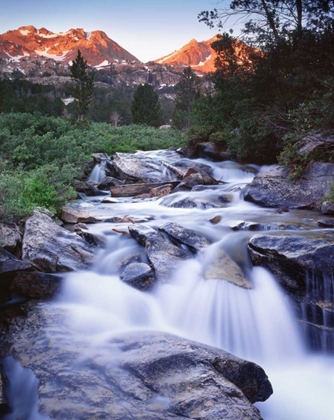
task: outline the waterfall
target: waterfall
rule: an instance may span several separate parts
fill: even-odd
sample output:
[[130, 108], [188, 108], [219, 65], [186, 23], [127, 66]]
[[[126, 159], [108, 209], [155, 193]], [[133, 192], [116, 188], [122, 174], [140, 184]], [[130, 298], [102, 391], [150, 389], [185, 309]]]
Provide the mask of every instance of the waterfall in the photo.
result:
[[[166, 199], [136, 202], [126, 201], [106, 206], [95, 202], [90, 204], [99, 214], [104, 213], [108, 218], [117, 215], [137, 216], [145, 219], [144, 225], [156, 227], [168, 221], [174, 221], [208, 237], [212, 244], [192, 259], [181, 262], [177, 265], [168, 283], [158, 283], [148, 292], [141, 292], [120, 281], [119, 268], [124, 258], [135, 255], [137, 260], [146, 262], [145, 251], [128, 235], [121, 235], [112, 229], [126, 230], [126, 225], [106, 223], [87, 226], [90, 232], [104, 237], [105, 248], [97, 252], [95, 262], [89, 271], [69, 273], [58, 297], [52, 304], [66, 312], [68, 325], [74, 333], [69, 339], [82, 343], [86, 342], [87, 348], [99, 355], [103, 353], [106, 341], [119, 332], [139, 330], [150, 330], [167, 332], [224, 349], [240, 357], [254, 361], [264, 368], [274, 388], [274, 394], [265, 402], [256, 404], [265, 420], [334, 420], [332, 396], [334, 388], [334, 360], [332, 356], [312, 353], [307, 347], [288, 297], [281, 289], [273, 275], [264, 268], [251, 266], [246, 249], [246, 244], [252, 233], [248, 231], [234, 233], [229, 226], [237, 221], [255, 222], [263, 225], [278, 222], [294, 223], [299, 217], [297, 213], [279, 215], [272, 209], [265, 209], [243, 201], [240, 197], [240, 186], [250, 181], [254, 175], [251, 169], [243, 170], [240, 166], [210, 163], [216, 176], [229, 180], [228, 184], [202, 191], [173, 194]], [[206, 279], [202, 269], [218, 248], [223, 249], [238, 264], [247, 275], [252, 287], [248, 290], [221, 279]], [[167, 207], [173, 200], [191, 197], [204, 197], [209, 200], [216, 199], [222, 192], [231, 195], [232, 201], [222, 208], [190, 209]], [[318, 290], [323, 290], [324, 302], [331, 301], [333, 293], [333, 279], [322, 278], [319, 283], [319, 278], [309, 278], [308, 296]], [[209, 221], [216, 215], [220, 215], [220, 222], [215, 226]], [[322, 343], [326, 346], [326, 335]]]

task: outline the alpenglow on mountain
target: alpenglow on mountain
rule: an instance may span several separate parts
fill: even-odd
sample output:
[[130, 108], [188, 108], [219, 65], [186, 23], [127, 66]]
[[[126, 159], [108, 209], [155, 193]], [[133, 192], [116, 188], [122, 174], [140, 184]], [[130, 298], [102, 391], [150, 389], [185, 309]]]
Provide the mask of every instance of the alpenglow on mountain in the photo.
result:
[[98, 30], [90, 32], [85, 32], [83, 28], [71, 29], [66, 32], [54, 33], [44, 28], [37, 29], [33, 26], [24, 26], [14, 30], [10, 30], [0, 36], [0, 58], [7, 60], [10, 59], [17, 60], [21, 58], [28, 57], [40, 56], [53, 59], [60, 62], [67, 63], [75, 58], [79, 49], [89, 65], [97, 67], [115, 63], [125, 62], [142, 63], [137, 58], [108, 37], [104, 32]]

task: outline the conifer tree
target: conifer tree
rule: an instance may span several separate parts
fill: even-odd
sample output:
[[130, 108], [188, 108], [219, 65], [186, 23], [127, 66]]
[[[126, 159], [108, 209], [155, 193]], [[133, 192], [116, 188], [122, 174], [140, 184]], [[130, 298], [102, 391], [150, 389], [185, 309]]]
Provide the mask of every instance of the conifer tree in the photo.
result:
[[78, 113], [78, 121], [83, 121], [84, 117], [87, 112], [89, 108], [92, 97], [93, 91], [93, 76], [89, 76], [87, 73], [88, 68], [87, 63], [82, 56], [80, 50], [78, 50], [77, 56], [72, 65], [70, 66], [71, 78], [75, 85], [73, 95], [76, 100], [76, 106]]
[[150, 84], [145, 84], [139, 86], [134, 94], [133, 100], [131, 106], [131, 110], [133, 123], [138, 124], [146, 124], [150, 126], [157, 127], [161, 125], [162, 120], [161, 111], [161, 107], [158, 95]]

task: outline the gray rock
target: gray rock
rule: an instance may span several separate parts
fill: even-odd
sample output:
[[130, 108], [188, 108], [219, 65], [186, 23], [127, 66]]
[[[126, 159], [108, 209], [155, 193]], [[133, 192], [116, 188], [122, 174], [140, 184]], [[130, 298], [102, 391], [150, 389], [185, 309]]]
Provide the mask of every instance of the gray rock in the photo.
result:
[[329, 193], [330, 185], [332, 184], [334, 175], [334, 163], [311, 162], [307, 166], [300, 179], [294, 180], [289, 179], [290, 172], [288, 167], [279, 167], [277, 166], [257, 175], [251, 183], [243, 191], [245, 200], [250, 201], [268, 207], [278, 207], [299, 208], [320, 209], [324, 196]]
[[9, 289], [11, 292], [28, 299], [49, 299], [55, 296], [59, 290], [61, 283], [62, 278], [57, 275], [49, 274], [38, 272], [21, 272], [16, 274], [11, 283]]
[[160, 230], [166, 233], [179, 244], [183, 244], [187, 246], [192, 252], [197, 252], [206, 247], [210, 245], [210, 242], [203, 235], [199, 234], [194, 231], [190, 229], [185, 228], [178, 224], [174, 222], [169, 222], [159, 227], [159, 231]]
[[11, 226], [3, 223], [0, 223], [0, 246], [10, 252], [16, 255], [17, 256], [19, 256], [19, 248], [22, 241], [22, 235], [19, 229], [16, 225]]
[[322, 277], [325, 275], [332, 276], [334, 269], [334, 243], [321, 239], [315, 239], [298, 236], [280, 236], [262, 235], [253, 237], [249, 242], [248, 247], [251, 259], [254, 265], [261, 265], [266, 267], [274, 273], [284, 288], [293, 293], [305, 295], [307, 289], [311, 291], [313, 284], [306, 285], [307, 273]]
[[177, 179], [175, 178], [171, 179], [169, 175], [165, 174], [165, 168], [161, 161], [146, 156], [142, 154], [138, 154], [116, 153], [113, 162], [114, 167], [117, 172], [120, 179], [128, 182], [129, 183], [155, 183], [173, 180]]
[[201, 185], [217, 185], [218, 181], [215, 179], [205, 171], [199, 168], [195, 167], [190, 167], [187, 171], [184, 176], [182, 182], [175, 188], [174, 192], [183, 191], [187, 189], [190, 191], [194, 186]]
[[320, 227], [327, 228], [334, 228], [334, 219], [320, 219], [322, 220], [318, 220], [318, 224]]
[[73, 186], [76, 191], [80, 193], [83, 193], [87, 196], [97, 196], [106, 195], [109, 193], [101, 191], [97, 187], [97, 182], [91, 181], [78, 181], [74, 182]]
[[170, 279], [178, 263], [182, 261], [193, 257], [193, 253], [190, 251], [174, 245], [169, 239], [165, 237], [159, 232], [149, 227], [135, 224], [128, 227], [131, 236], [141, 245], [145, 246], [148, 259], [154, 268], [155, 274], [158, 280], [164, 282], [168, 282]]
[[13, 279], [18, 272], [25, 271], [33, 271], [34, 269], [33, 265], [30, 262], [18, 260], [13, 254], [2, 248], [0, 248], [0, 303], [4, 303], [10, 298], [10, 294], [9, 287]]
[[334, 215], [334, 204], [327, 201], [324, 201], [321, 206], [321, 213], [325, 215]]
[[334, 149], [334, 137], [324, 137], [321, 135], [309, 135], [296, 143], [296, 148], [301, 155], [310, 158], [316, 154], [321, 156], [321, 160], [326, 159], [329, 161], [331, 156], [333, 157]]
[[190, 196], [186, 198], [181, 198], [173, 195], [168, 196], [161, 201], [161, 205], [172, 208], [197, 208], [203, 210], [214, 208], [221, 208], [226, 207], [226, 204], [221, 202], [217, 200], [209, 200], [198, 197], [192, 197]]
[[140, 290], [147, 290], [153, 286], [154, 280], [154, 274], [150, 266], [144, 263], [132, 263], [127, 265], [120, 277], [122, 281]]
[[[79, 345], [74, 341], [63, 320], [63, 316], [54, 308], [39, 305], [27, 312], [29, 316], [16, 319], [6, 335], [6, 354], [15, 353], [15, 357], [24, 366], [32, 369], [39, 381], [39, 411], [50, 418], [86, 419], [141, 420], [199, 419], [206, 420], [224, 419], [229, 420], [261, 420], [260, 412], [250, 402], [265, 401], [272, 393], [272, 388], [267, 376], [261, 367], [253, 363], [238, 358], [222, 350], [163, 333], [155, 332], [134, 332], [113, 336], [95, 356], [84, 341]], [[53, 339], [58, 334], [62, 340]]]
[[70, 232], [56, 224], [51, 218], [44, 214], [36, 212], [26, 221], [22, 250], [22, 259], [38, 267], [39, 271], [52, 273], [84, 269], [88, 267], [93, 261], [95, 248], [89, 244], [77, 234]]
[[122, 185], [122, 181], [110, 176], [106, 176], [108, 177], [103, 178], [101, 182], [97, 185], [97, 189], [100, 190], [110, 190], [108, 189], [112, 186]]
[[66, 204], [62, 209], [60, 219], [65, 223], [71, 224], [84, 223], [98, 223], [103, 221], [103, 217], [97, 217], [87, 211], [84, 211], [78, 207], [74, 206], [76, 205]]

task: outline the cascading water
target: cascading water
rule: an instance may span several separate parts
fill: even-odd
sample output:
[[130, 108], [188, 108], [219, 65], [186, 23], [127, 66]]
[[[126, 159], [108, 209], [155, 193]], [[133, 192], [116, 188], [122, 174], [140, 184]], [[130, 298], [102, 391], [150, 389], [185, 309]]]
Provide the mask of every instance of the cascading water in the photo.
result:
[[[288, 224], [300, 219], [299, 214], [278, 215], [272, 210], [257, 207], [240, 199], [240, 185], [250, 181], [254, 175], [251, 170], [245, 172], [229, 163], [224, 165], [211, 163], [216, 177], [230, 180], [228, 184], [191, 193], [179, 193], [154, 201], [120, 199], [117, 204], [107, 205], [85, 202], [91, 211], [109, 217], [116, 215], [147, 218], [146, 226], [158, 226], [168, 221], [174, 221], [206, 236], [213, 243], [192, 259], [181, 262], [175, 269], [168, 283], [160, 283], [148, 292], [141, 292], [120, 281], [118, 267], [126, 256], [136, 255], [137, 260], [146, 262], [146, 254], [133, 238], [117, 232], [126, 230], [123, 224], [106, 223], [90, 225], [89, 232], [104, 238], [105, 247], [98, 252], [95, 262], [90, 271], [69, 274], [57, 299], [53, 304], [68, 313], [68, 322], [81, 344], [84, 340], [90, 349], [97, 354], [103, 352], [103, 343], [118, 332], [138, 330], [150, 330], [163, 331], [222, 348], [236, 355], [256, 362], [264, 368], [274, 388], [274, 393], [267, 402], [256, 404], [265, 420], [334, 420], [332, 393], [334, 388], [334, 359], [328, 355], [313, 354], [306, 348], [287, 296], [283, 294], [272, 275], [265, 269], [251, 266], [247, 254], [246, 245], [251, 233], [246, 231], [233, 233], [229, 226], [233, 222], [242, 220], [267, 224], [285, 219]], [[247, 275], [253, 285], [251, 289], [242, 288], [223, 280], [204, 279], [203, 268], [220, 248], [234, 259]], [[189, 209], [168, 207], [173, 201], [185, 198], [215, 200], [220, 195], [227, 193], [232, 196], [231, 202], [223, 208], [208, 208], [204, 211], [200, 205]], [[208, 221], [219, 213], [220, 221], [216, 226]], [[176, 157], [169, 152], [168, 156], [172, 165]]]

